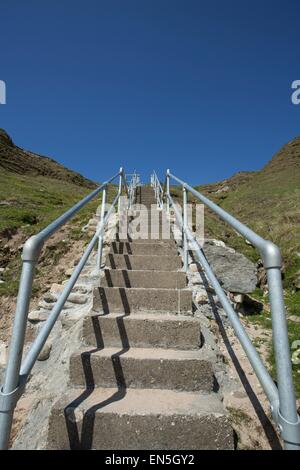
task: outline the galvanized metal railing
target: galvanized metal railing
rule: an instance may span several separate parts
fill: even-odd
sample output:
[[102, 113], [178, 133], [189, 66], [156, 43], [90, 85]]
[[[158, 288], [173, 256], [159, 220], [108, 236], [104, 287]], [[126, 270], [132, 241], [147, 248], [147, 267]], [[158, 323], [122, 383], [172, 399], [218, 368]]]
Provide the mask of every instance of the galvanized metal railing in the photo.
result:
[[[168, 213], [172, 207], [179, 226], [183, 232], [183, 249], [184, 269], [187, 270], [188, 264], [188, 251], [192, 250], [204, 270], [209, 281], [214, 289], [243, 348], [268, 398], [273, 416], [284, 443], [285, 449], [292, 450], [300, 450], [300, 419], [297, 410], [292, 374], [291, 359], [283, 294], [281, 275], [282, 260], [279, 248], [272, 242], [264, 239], [188, 184], [167, 170], [165, 183], [163, 191], [155, 171], [151, 178], [151, 183], [155, 191], [158, 206], [162, 207], [162, 200], [166, 198], [166, 209]], [[250, 339], [242, 324], [209, 264], [202, 249], [190, 229], [187, 222], [187, 212], [188, 192], [193, 195], [250, 242], [260, 253], [267, 273], [267, 277], [272, 320], [272, 330], [275, 355], [277, 382], [276, 386]], [[171, 178], [182, 187], [183, 195], [183, 217], [180, 206], [175, 203], [170, 192], [170, 182]]]
[[127, 176], [131, 178], [131, 179], [128, 186], [128, 207], [130, 208], [132, 205], [134, 201], [136, 188], [140, 185], [140, 175], [136, 173], [136, 171], [135, 170], [133, 174], [128, 174]]
[[[24, 391], [28, 377], [59, 315], [93, 249], [98, 242], [97, 266], [101, 267], [101, 262], [104, 228], [117, 203], [119, 203], [123, 187], [128, 197], [128, 189], [124, 171], [121, 167], [119, 172], [101, 185], [57, 219], [36, 235], [29, 238], [23, 247], [22, 259], [23, 263], [11, 340], [4, 383], [0, 390], [0, 449], [7, 449], [10, 435], [14, 411], [17, 403]], [[44, 243], [52, 235], [84, 206], [101, 192], [102, 194], [101, 219], [95, 234], [85, 250], [81, 259], [75, 268], [70, 278], [30, 348], [24, 360], [22, 359], [29, 307], [35, 270]], [[106, 194], [109, 183], [113, 182], [116, 178], [119, 178], [118, 192], [105, 215]], [[136, 186], [136, 175], [130, 184], [130, 191]]]
[[153, 173], [151, 176], [151, 186], [152, 186], [155, 193], [155, 197], [157, 201], [157, 208], [162, 209], [163, 207], [163, 189], [159, 180], [157, 176], [155, 171], [153, 171]]

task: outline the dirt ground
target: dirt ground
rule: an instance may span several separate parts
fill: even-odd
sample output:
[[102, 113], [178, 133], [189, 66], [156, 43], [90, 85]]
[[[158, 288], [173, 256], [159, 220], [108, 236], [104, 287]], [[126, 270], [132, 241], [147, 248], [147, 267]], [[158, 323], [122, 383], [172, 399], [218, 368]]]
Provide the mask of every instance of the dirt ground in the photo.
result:
[[[218, 339], [218, 345], [225, 359], [231, 379], [235, 381], [240, 385], [239, 389], [224, 391], [224, 405], [230, 414], [233, 426], [237, 435], [237, 448], [241, 450], [273, 450], [282, 448], [282, 442], [275, 427], [267, 398], [240, 343], [236, 337], [232, 328], [223, 328], [215, 320], [213, 328]], [[258, 339], [262, 340], [259, 353], [262, 358], [264, 363], [267, 364], [267, 344], [271, 339], [271, 332], [263, 329], [255, 325], [248, 325], [241, 320], [250, 338], [254, 341]]]

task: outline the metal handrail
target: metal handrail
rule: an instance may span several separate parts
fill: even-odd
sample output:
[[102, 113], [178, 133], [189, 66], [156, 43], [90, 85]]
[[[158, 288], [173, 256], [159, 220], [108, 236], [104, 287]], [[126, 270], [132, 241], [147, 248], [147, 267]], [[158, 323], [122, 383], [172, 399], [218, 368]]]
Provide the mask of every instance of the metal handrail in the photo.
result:
[[151, 186], [153, 187], [157, 201], [157, 207], [158, 209], [162, 209], [163, 207], [163, 196], [164, 192], [160, 182], [155, 171], [153, 169], [153, 173], [151, 176]]
[[[100, 247], [102, 256], [103, 230], [116, 205], [120, 200], [123, 187], [129, 195], [124, 171], [121, 167], [119, 172], [97, 188], [36, 235], [29, 238], [23, 247], [22, 258], [23, 263], [20, 282], [10, 347], [4, 383], [0, 390], [0, 449], [7, 449], [9, 440], [15, 406], [24, 391], [28, 377], [66, 301], [93, 249], [98, 241], [98, 259]], [[22, 360], [26, 328], [35, 269], [42, 248], [46, 240], [90, 201], [102, 191], [103, 192], [100, 222], [95, 234], [85, 250], [81, 259], [77, 265], [50, 313], [30, 348], [24, 360]], [[106, 214], [104, 216], [104, 209], [106, 198], [107, 185], [119, 177], [118, 193]]]
[[140, 185], [140, 175], [137, 174], [135, 170], [134, 173], [131, 175], [130, 176], [132, 177], [128, 188], [128, 199], [129, 199], [128, 203], [128, 207], [129, 209], [132, 205], [134, 200], [136, 188]]
[[[274, 243], [261, 237], [181, 179], [172, 174], [167, 170], [163, 194], [167, 204], [166, 211], [170, 212], [170, 205], [173, 209], [179, 226], [183, 232], [184, 240], [183, 247], [184, 269], [187, 269], [188, 250], [192, 248], [208, 279], [215, 290], [237, 336], [269, 400], [272, 414], [284, 442], [285, 449], [292, 450], [300, 450], [300, 416], [298, 415], [293, 382], [290, 351], [281, 277], [281, 268], [282, 264], [280, 250]], [[204, 253], [187, 224], [187, 211], [188, 191], [218, 215], [227, 223], [248, 240], [260, 251], [267, 274], [272, 321], [273, 342], [274, 346], [277, 378], [277, 387], [268, 372], [224, 291], [212, 270], [206, 258]], [[183, 218], [179, 209], [170, 194], [170, 181], [171, 177], [182, 186], [183, 194]], [[151, 179], [153, 186], [157, 186], [159, 182], [155, 172]]]

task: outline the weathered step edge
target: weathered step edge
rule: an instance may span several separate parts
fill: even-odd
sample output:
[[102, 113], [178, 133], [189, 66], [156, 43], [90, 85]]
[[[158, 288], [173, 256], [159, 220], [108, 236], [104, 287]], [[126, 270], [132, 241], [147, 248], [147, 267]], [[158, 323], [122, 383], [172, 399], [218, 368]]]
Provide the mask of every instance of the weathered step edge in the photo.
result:
[[133, 316], [129, 315], [116, 314], [102, 315], [92, 314], [84, 318], [82, 330], [82, 338], [85, 345], [91, 345], [98, 348], [109, 347], [127, 348], [130, 347], [150, 347], [180, 349], [184, 350], [197, 349], [203, 344], [199, 320], [188, 316], [167, 314], [165, 313], [155, 314], [148, 312], [142, 312]]
[[167, 349], [133, 348], [123, 351], [117, 348], [107, 348], [97, 351], [86, 348], [71, 356], [70, 363], [70, 382], [72, 386], [102, 387], [153, 388], [188, 391], [198, 391], [213, 392], [215, 381], [212, 362], [210, 361], [206, 350], [193, 351], [173, 350]]
[[116, 254], [108, 253], [106, 260], [106, 264], [112, 269], [142, 270], [174, 271], [179, 270], [182, 266], [182, 262], [179, 256], [165, 255], [158, 256], [148, 255], [136, 255]]
[[135, 270], [125, 270], [103, 269], [103, 275], [100, 279], [100, 287], [128, 287], [143, 288], [164, 288], [171, 289], [169, 288], [182, 289], [187, 287], [187, 278], [185, 273], [177, 271], [171, 272], [147, 270], [149, 271]]
[[56, 450], [71, 449], [110, 449], [119, 450], [160, 449], [182, 450], [187, 449], [204, 449], [209, 450], [234, 449], [234, 443], [232, 427], [220, 401], [215, 394], [203, 394], [188, 392], [178, 392], [166, 390], [100, 388], [92, 390], [80, 389], [71, 390], [53, 406], [49, 420], [48, 437], [48, 449]]
[[93, 306], [92, 308], [94, 312], [100, 312], [107, 314], [111, 312], [118, 313], [134, 313], [147, 310], [152, 311], [180, 313], [187, 313], [192, 311], [193, 302], [192, 301], [192, 293], [190, 289], [182, 290], [184, 289], [132, 288], [104, 287], [94, 288], [93, 295]]

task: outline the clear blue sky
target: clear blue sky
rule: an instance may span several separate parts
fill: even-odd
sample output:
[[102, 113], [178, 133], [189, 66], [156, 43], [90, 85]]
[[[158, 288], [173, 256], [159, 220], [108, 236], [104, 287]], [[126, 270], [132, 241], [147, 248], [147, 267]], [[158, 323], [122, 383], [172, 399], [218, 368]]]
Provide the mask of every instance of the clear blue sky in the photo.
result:
[[291, 81], [300, 79], [299, 42], [300, 0], [208, 0], [51, 0], [11, 0], [1, 3], [0, 20], [1, 57], [0, 78], [7, 83], [7, 105], [0, 105], [0, 126], [6, 129], [19, 146], [47, 155], [99, 182], [109, 177], [122, 164], [129, 173], [135, 168], [147, 179], [153, 167], [161, 174], [169, 167], [193, 185], [223, 179], [240, 170], [260, 169], [283, 144], [300, 134], [300, 106], [291, 105]]

